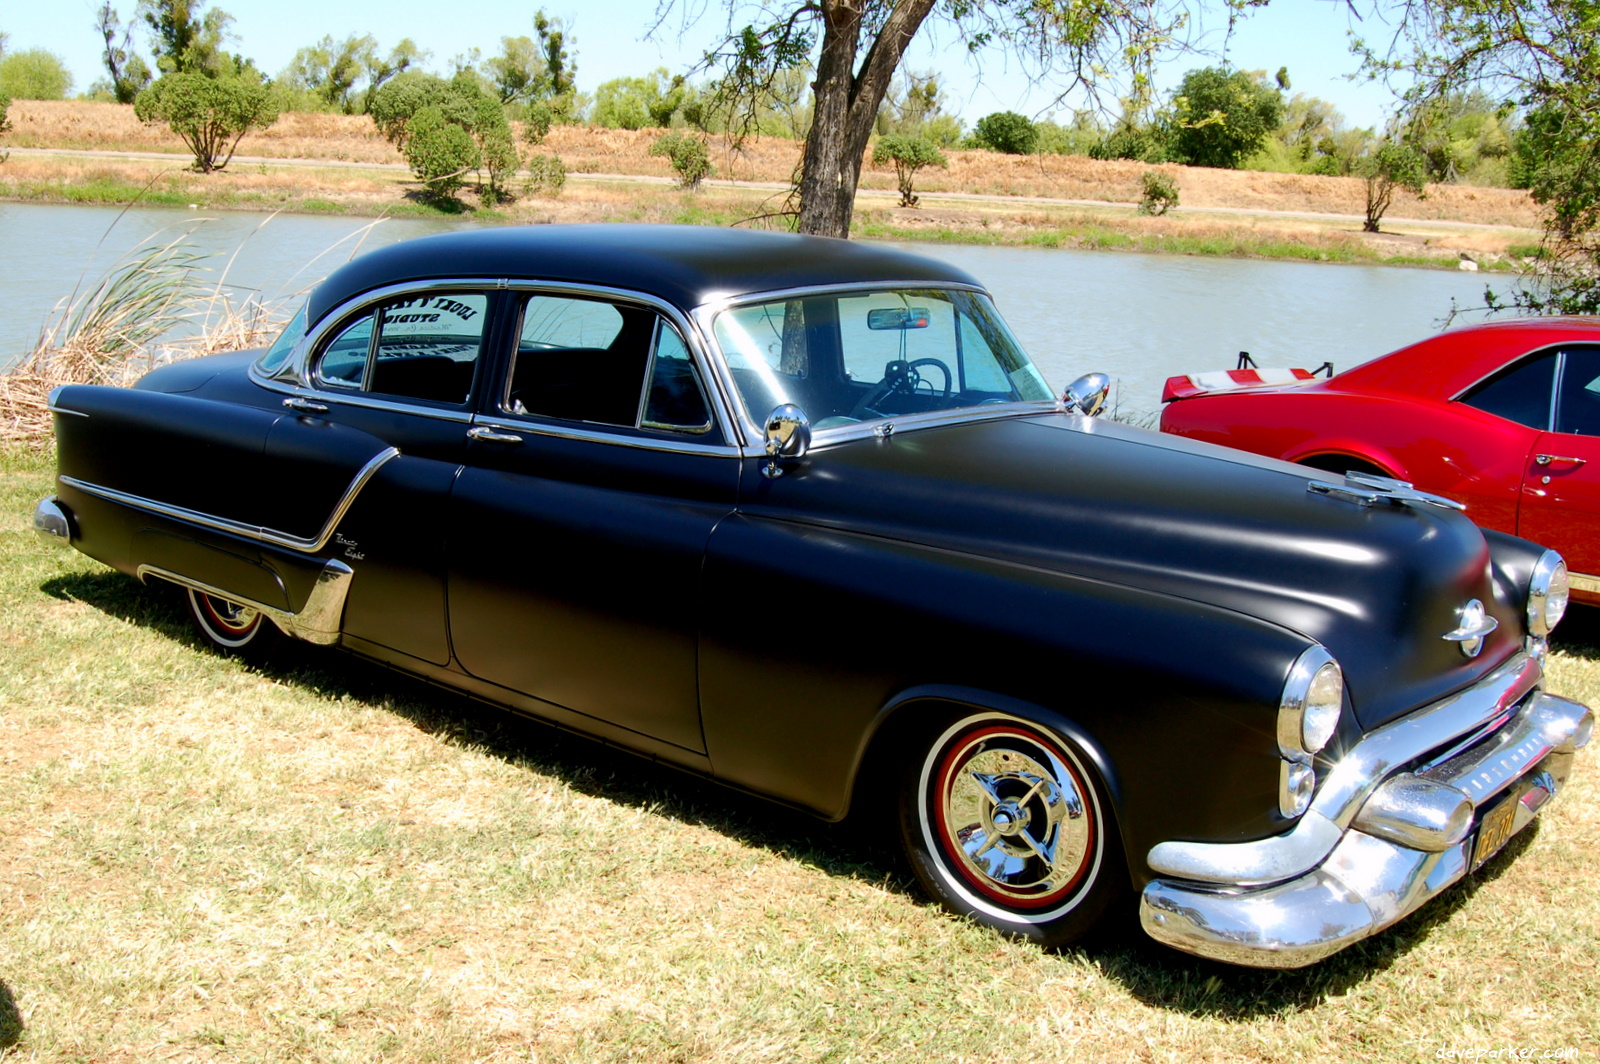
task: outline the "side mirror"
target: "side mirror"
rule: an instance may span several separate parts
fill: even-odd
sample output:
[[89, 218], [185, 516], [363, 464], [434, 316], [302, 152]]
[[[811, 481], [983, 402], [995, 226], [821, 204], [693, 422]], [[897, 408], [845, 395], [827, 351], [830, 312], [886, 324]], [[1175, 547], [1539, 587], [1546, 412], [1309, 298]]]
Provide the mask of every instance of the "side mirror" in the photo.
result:
[[1104, 409], [1110, 390], [1110, 378], [1106, 374], [1097, 372], [1085, 375], [1075, 380], [1066, 387], [1058, 403], [1059, 408], [1066, 412], [1077, 412], [1089, 417], [1097, 416]]
[[766, 419], [764, 431], [765, 452], [769, 460], [762, 470], [764, 477], [775, 478], [782, 475], [784, 470], [778, 465], [779, 459], [796, 460], [805, 457], [811, 442], [811, 428], [808, 416], [795, 404], [784, 404], [775, 408]]

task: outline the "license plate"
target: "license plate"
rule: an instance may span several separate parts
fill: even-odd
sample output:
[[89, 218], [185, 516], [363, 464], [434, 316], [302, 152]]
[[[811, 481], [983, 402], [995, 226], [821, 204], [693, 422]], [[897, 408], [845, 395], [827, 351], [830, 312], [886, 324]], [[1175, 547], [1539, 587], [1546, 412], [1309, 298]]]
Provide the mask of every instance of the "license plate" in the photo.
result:
[[1512, 836], [1518, 804], [1514, 796], [1508, 796], [1490, 810], [1482, 819], [1474, 852], [1472, 866], [1475, 870], [1496, 854]]

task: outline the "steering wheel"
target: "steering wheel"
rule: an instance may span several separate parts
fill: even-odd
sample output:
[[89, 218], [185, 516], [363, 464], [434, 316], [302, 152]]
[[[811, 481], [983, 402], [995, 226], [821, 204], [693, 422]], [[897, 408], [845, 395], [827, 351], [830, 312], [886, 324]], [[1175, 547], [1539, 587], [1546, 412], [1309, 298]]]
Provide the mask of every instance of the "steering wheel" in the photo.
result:
[[[917, 393], [918, 389], [926, 383], [940, 401], [948, 400], [952, 395], [954, 378], [949, 367], [937, 358], [921, 358], [911, 361], [895, 360], [886, 364], [884, 376], [852, 409], [849, 416], [859, 419], [884, 416], [874, 407], [890, 396], [909, 396]], [[937, 368], [943, 375], [943, 389], [939, 391], [925, 381], [919, 370], [930, 367]]]

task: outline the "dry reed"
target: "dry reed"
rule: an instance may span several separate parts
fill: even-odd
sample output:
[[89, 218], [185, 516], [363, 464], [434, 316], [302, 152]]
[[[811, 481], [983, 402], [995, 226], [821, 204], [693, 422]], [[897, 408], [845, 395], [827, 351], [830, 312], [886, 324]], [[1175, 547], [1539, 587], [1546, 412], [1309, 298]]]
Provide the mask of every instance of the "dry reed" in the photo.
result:
[[196, 274], [206, 259], [196, 253], [185, 232], [164, 241], [157, 239], [127, 254], [87, 289], [80, 288], [62, 300], [45, 324], [33, 349], [0, 376], [0, 440], [42, 445], [48, 441], [52, 427], [48, 396], [58, 387], [70, 384], [127, 385], [157, 365], [200, 355], [259, 346], [269, 341], [284, 319], [279, 305], [265, 303], [254, 293], [236, 299], [222, 280], [213, 285], [200, 285]]

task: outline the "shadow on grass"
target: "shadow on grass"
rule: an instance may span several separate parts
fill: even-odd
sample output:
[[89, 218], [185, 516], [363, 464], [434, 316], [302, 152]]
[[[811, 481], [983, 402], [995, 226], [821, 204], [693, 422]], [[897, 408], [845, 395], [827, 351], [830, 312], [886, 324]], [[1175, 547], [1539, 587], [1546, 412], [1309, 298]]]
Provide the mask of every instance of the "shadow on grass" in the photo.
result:
[[[364, 659], [290, 641], [252, 668], [273, 679], [334, 700], [346, 698], [392, 712], [426, 733], [559, 779], [583, 793], [711, 830], [834, 875], [867, 881], [918, 899], [923, 898], [901, 856], [892, 828], [855, 821], [832, 824], [425, 682]], [[1235, 1023], [1311, 1009], [1382, 972], [1469, 903], [1480, 887], [1496, 878], [1529, 845], [1539, 829], [1537, 821], [1487, 865], [1387, 932], [1355, 945], [1309, 969], [1286, 971], [1247, 969], [1191, 957], [1160, 946], [1141, 932], [1131, 904], [1113, 927], [1072, 950], [1153, 1007]], [[116, 572], [58, 576], [40, 588], [53, 597], [76, 600], [203, 650], [203, 645], [190, 629], [178, 596], [157, 585], [145, 587]], [[1593, 653], [1600, 656], [1600, 610], [1597, 615]]]
[[24, 1032], [24, 1025], [19, 1008], [12, 992], [4, 981], [0, 979], [0, 1050], [10, 1049], [19, 1043]]
[[1600, 608], [1587, 606], [1574, 606], [1553, 632], [1550, 640], [1552, 648], [1586, 660], [1600, 660]]

